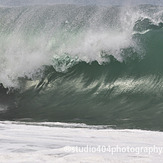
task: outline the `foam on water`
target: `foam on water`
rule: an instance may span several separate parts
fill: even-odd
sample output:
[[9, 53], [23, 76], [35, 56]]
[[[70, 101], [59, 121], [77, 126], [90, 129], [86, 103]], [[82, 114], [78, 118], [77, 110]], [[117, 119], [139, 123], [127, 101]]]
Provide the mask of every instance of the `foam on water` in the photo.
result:
[[[134, 27], [139, 19], [140, 21], [147, 19], [153, 24], [157, 25], [162, 22], [162, 8], [149, 6], [149, 9], [136, 7], [108, 7], [86, 6], [64, 5], [55, 5], [53, 6], [17, 7], [5, 8], [1, 7], [0, 10], [1, 15], [0, 30], [0, 83], [3, 83], [3, 87], [19, 87], [19, 78], [23, 78], [26, 77], [31, 79], [42, 70], [45, 65], [53, 65], [57, 71], [64, 71], [73, 65], [63, 63], [61, 67], [60, 67], [54, 62], [56, 58], [62, 58], [66, 55], [73, 59], [76, 58], [76, 61], [84, 61], [88, 63], [96, 60], [100, 65], [104, 62], [109, 62], [105, 58], [106, 55], [111, 55], [120, 62], [124, 61], [123, 51], [130, 48], [135, 52], [139, 53], [139, 55], [144, 55], [145, 53], [140, 45], [139, 40], [132, 37], [135, 35]], [[143, 29], [135, 32], [145, 34], [148, 29]]]
[[100, 145], [109, 146], [109, 145], [113, 147], [117, 145], [120, 147], [130, 146], [131, 147], [149, 147], [154, 146], [163, 147], [163, 132], [157, 132], [137, 130], [120, 130], [106, 129], [94, 126], [87, 126], [83, 124], [75, 124], [53, 123], [33, 123], [9, 122], [0, 122], [0, 127], [1, 131], [0, 136], [1, 141], [0, 146], [0, 159], [2, 163], [16, 162], [17, 163], [35, 162], [42, 163], [40, 162], [73, 163], [86, 162], [93, 163], [97, 163], [99, 162], [104, 163], [109, 162], [120, 163], [131, 163], [129, 162], [138, 163], [142, 162], [145, 163], [151, 163], [155, 162], [160, 163], [163, 161], [163, 153], [160, 154], [156, 153], [152, 153], [149, 155], [146, 153], [142, 153], [138, 154], [134, 153], [114, 153], [114, 156], [110, 153], [98, 153], [100, 152], [92, 153], [76, 153], [65, 151], [65, 147], [76, 147], [74, 146], [83, 147], [88, 146], [96, 147]]

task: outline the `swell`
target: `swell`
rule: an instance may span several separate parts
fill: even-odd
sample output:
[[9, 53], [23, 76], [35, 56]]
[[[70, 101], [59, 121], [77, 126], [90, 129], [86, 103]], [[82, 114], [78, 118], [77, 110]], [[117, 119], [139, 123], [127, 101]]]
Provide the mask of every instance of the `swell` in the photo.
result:
[[[162, 7], [148, 5], [133, 7], [110, 7], [88, 6], [66, 5], [55, 5], [53, 6], [41, 6], [0, 8], [0, 60], [0, 83], [2, 83], [4, 87], [19, 87], [19, 78], [23, 78], [26, 77], [32, 79], [36, 76], [40, 76], [44, 66], [53, 65], [57, 71], [64, 71], [76, 62], [83, 61], [89, 63], [96, 61], [100, 64], [108, 61], [107, 56], [111, 55], [120, 62], [124, 62], [125, 58], [124, 53], [129, 55], [134, 58], [133, 53], [138, 55], [138, 57], [142, 57], [148, 53], [148, 46], [144, 47], [149, 38], [145, 37], [155, 37], [162, 33], [162, 20], [163, 22]], [[67, 61], [68, 58], [71, 62]], [[160, 45], [161, 39], [160, 42], [157, 41]]]
[[[41, 80], [34, 80], [20, 79], [21, 86], [21, 90], [16, 93], [14, 99], [15, 105], [3, 114], [3, 118], [15, 120], [53, 121], [72, 122], [77, 122], [91, 124], [101, 124], [112, 125], [118, 128], [138, 128], [145, 129], [162, 130], [162, 109], [163, 105], [162, 101], [163, 95], [163, 87], [162, 62], [161, 57], [154, 67], [154, 62], [150, 62], [149, 60], [153, 61], [153, 56], [144, 57], [143, 59], [138, 58], [121, 63], [114, 58], [110, 56], [110, 63], [106, 63], [100, 66], [96, 61], [89, 64], [84, 62], [80, 62], [67, 70], [66, 72], [57, 72], [51, 65], [45, 68], [43, 76]], [[8, 112], [10, 116], [9, 118], [7, 112]]]
[[[162, 121], [163, 93], [163, 55], [163, 39], [162, 8], [154, 6], [141, 6], [130, 9], [116, 7], [110, 8], [100, 8], [92, 6], [77, 7], [72, 5], [62, 6], [44, 7], [33, 8], [1, 9], [1, 13], [6, 13], [2, 16], [1, 23], [1, 48], [0, 80], [4, 87], [9, 89], [2, 88], [1, 96], [7, 101], [3, 103], [2, 108], [7, 105], [7, 109], [0, 113], [0, 119], [5, 120], [20, 120], [76, 122], [83, 122], [89, 124], [105, 124], [114, 125], [118, 128], [135, 128], [159, 130], [163, 130]], [[5, 22], [6, 16], [11, 21]], [[13, 12], [15, 15], [9, 18]], [[15, 43], [15, 38], [19, 41]]]

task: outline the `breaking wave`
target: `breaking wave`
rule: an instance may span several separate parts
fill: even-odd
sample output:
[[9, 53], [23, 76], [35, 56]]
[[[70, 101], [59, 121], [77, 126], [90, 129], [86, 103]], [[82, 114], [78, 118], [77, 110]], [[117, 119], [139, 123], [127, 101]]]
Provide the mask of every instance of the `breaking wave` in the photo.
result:
[[2, 106], [10, 105], [0, 115], [1, 119], [20, 119], [29, 118], [37, 120], [82, 122], [92, 124], [108, 124], [130, 128], [134, 127], [139, 128], [157, 129], [162, 130], [161, 126], [156, 124], [162, 124], [163, 90], [163, 55], [163, 8], [159, 6], [145, 5], [141, 5], [134, 7], [122, 7], [116, 6], [112, 7], [68, 5], [51, 5], [53, 6], [3, 7], [0, 8], [0, 80], [2, 92], [0, 96], [8, 100], [1, 100]]

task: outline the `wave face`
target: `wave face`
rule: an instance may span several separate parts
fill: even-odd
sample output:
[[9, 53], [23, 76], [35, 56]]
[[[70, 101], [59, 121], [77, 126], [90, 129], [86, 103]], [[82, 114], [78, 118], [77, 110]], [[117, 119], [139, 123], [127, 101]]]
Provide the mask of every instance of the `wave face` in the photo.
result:
[[16, 119], [45, 121], [82, 122], [89, 124], [102, 124], [113, 125], [119, 128], [141, 128], [159, 130], [163, 129], [162, 122], [163, 110], [163, 63], [163, 8], [159, 6], [146, 5], [142, 5], [134, 7], [121, 7], [117, 6], [111, 7], [68, 5], [54, 5], [52, 6], [4, 7], [0, 7], [0, 78], [1, 88], [0, 98], [0, 119]]

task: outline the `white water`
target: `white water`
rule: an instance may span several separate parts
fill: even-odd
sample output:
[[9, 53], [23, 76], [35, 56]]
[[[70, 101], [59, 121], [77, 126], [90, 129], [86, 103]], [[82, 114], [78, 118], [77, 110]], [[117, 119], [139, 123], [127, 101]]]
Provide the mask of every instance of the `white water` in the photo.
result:
[[0, 162], [3, 163], [55, 163], [123, 163], [163, 163], [163, 154], [153, 153], [149, 154], [145, 153], [136, 154], [138, 153], [114, 153], [114, 155], [108, 152], [104, 153], [100, 152], [92, 153], [80, 153], [66, 152], [64, 147], [72, 147], [79, 146], [77, 147], [93, 146], [95, 147], [100, 145], [111, 146], [113, 147], [117, 145], [121, 147], [129, 146], [132, 147], [150, 147], [154, 145], [156, 146], [163, 147], [163, 132], [157, 132], [137, 130], [124, 130], [102, 129], [102, 127], [92, 126], [88, 126], [81, 124], [75, 124], [53, 123], [31, 123], [9, 122], [0, 122]]
[[1, 20], [0, 25], [0, 81], [4, 87], [19, 87], [19, 78], [33, 78], [36, 74], [42, 70], [44, 65], [53, 65], [56, 70], [65, 70], [71, 66], [69, 65], [60, 65], [60, 67], [53, 61], [57, 58], [63, 58], [64, 55], [68, 55], [73, 58], [87, 62], [97, 61], [101, 63], [106, 61], [100, 52], [105, 51], [108, 55], [112, 55], [120, 62], [124, 59], [122, 54], [124, 49], [131, 48], [141, 55], [142, 51], [142, 47], [133, 38], [134, 33], [133, 28], [137, 20], [146, 18], [150, 19], [152, 23], [157, 24], [162, 21], [162, 9], [160, 8], [155, 14], [151, 14], [138, 8], [136, 9], [129, 7], [120, 8], [115, 12], [116, 8], [112, 10], [106, 7], [94, 7], [93, 9], [79, 6], [55, 6], [39, 6], [23, 8], [23, 7], [0, 8], [0, 16]]
[[137, 1], [129, 0], [115, 0], [117, 1], [111, 0], [81, 0], [63, 0], [28, 0], [24, 1], [20, 0], [12, 1], [14, 0], [0, 0], [0, 5], [7, 6], [16, 6], [33, 5], [44, 5], [49, 4], [47, 5], [54, 4], [77, 4], [86, 5], [90, 4], [103, 5], [130, 5], [145, 4], [162, 5], [163, 5], [163, 2], [160, 0], [135, 0]]

